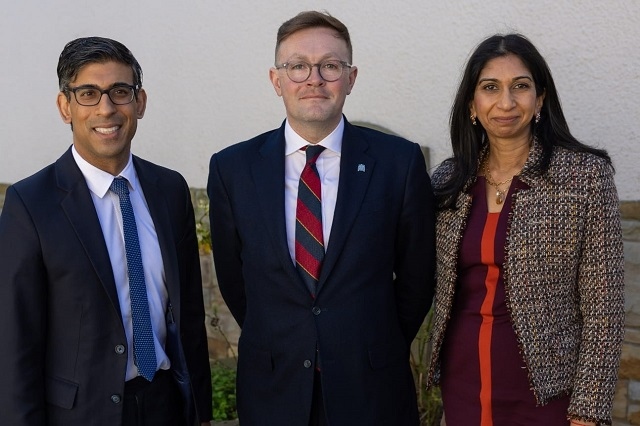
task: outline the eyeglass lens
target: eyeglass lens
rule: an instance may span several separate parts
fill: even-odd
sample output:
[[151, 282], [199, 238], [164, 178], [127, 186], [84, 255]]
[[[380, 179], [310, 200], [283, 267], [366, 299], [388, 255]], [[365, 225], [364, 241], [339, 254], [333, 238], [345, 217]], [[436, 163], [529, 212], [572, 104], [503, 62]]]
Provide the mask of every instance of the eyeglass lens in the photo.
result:
[[102, 95], [106, 93], [112, 102], [117, 105], [123, 105], [132, 102], [135, 92], [133, 87], [127, 86], [115, 86], [107, 90], [101, 90], [97, 88], [91, 87], [80, 88], [73, 90], [76, 100], [80, 105], [87, 106], [92, 106], [96, 105], [100, 102]]
[[322, 79], [328, 82], [332, 82], [337, 80], [341, 77], [344, 67], [344, 65], [339, 61], [327, 61], [317, 64], [311, 64], [304, 62], [289, 63], [286, 67], [287, 74], [292, 81], [297, 82], [301, 82], [305, 81], [311, 76], [312, 68], [317, 66]]

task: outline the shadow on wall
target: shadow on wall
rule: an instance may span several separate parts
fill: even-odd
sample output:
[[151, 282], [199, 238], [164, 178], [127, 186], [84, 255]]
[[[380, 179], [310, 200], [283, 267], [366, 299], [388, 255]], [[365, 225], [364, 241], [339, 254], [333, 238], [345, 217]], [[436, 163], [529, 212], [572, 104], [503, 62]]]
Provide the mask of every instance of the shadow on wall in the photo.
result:
[[[354, 125], [365, 127], [383, 132], [389, 134], [397, 136], [402, 136], [395, 132], [394, 132], [387, 128], [369, 122], [361, 121], [355, 121], [351, 123]], [[429, 147], [421, 146], [422, 153], [425, 159], [425, 163], [427, 170], [430, 170], [430, 162]]]

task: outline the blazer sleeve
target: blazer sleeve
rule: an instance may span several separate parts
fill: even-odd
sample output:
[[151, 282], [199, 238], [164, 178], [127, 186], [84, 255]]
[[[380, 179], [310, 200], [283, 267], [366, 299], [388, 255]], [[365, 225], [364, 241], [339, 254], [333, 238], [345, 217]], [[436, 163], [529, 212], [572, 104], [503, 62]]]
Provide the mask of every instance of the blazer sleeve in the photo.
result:
[[241, 242], [237, 230], [229, 196], [225, 187], [224, 178], [222, 174], [218, 160], [218, 154], [214, 154], [211, 159], [207, 189], [210, 203], [209, 214], [210, 218], [212, 249], [218, 284], [224, 300], [238, 324], [242, 327], [246, 312], [246, 299], [243, 275], [242, 276]]
[[45, 410], [44, 357], [46, 340], [46, 273], [40, 249], [38, 233], [27, 208], [14, 187], [9, 187], [6, 192], [5, 202], [0, 219], [0, 334], [4, 341], [0, 348], [0, 409], [3, 424], [10, 424], [16, 426], [39, 425], [45, 424]]
[[570, 417], [600, 421], [609, 424], [613, 398], [616, 387], [621, 348], [624, 336], [624, 256], [620, 220], [619, 203], [614, 181], [612, 167], [600, 161], [589, 173], [593, 173], [585, 188], [586, 196], [588, 201], [584, 219], [583, 239], [581, 249], [581, 256], [577, 279], [580, 302], [580, 310], [583, 320], [582, 334], [578, 362], [570, 406], [568, 412]]
[[398, 314], [403, 332], [409, 345], [414, 338], [432, 304], [435, 279], [435, 220], [434, 197], [423, 154], [417, 144], [413, 144], [413, 151], [406, 179], [402, 209], [396, 239], [395, 278], [395, 291]]
[[201, 422], [206, 422], [212, 419], [212, 402], [211, 374], [208, 356], [208, 346], [205, 324], [205, 317], [199, 254], [195, 223], [195, 217], [189, 189], [187, 183], [181, 177], [182, 191], [182, 198], [184, 202], [184, 217], [180, 218], [180, 222], [183, 226], [182, 236], [179, 240], [177, 250], [181, 266], [181, 321], [180, 326], [182, 342], [189, 369], [194, 395], [199, 417]]

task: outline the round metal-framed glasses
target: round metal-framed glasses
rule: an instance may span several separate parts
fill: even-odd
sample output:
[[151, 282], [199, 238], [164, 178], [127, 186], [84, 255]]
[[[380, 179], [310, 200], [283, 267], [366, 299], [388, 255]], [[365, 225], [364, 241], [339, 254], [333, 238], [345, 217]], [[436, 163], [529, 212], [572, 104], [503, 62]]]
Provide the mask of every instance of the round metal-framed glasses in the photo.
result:
[[338, 80], [342, 75], [345, 68], [350, 68], [352, 65], [345, 61], [333, 60], [327, 60], [316, 64], [311, 64], [303, 61], [287, 62], [276, 66], [275, 68], [279, 70], [284, 68], [290, 80], [297, 83], [301, 83], [306, 81], [310, 77], [313, 67], [317, 67], [321, 78], [328, 82], [332, 82]]

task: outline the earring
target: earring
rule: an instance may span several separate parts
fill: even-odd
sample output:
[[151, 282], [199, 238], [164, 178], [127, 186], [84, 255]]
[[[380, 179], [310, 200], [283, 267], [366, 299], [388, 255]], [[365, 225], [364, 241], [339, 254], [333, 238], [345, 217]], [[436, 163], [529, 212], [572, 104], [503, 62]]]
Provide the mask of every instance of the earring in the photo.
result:
[[477, 125], [476, 116], [472, 114], [470, 117], [473, 126]]
[[535, 116], [535, 122], [536, 124], [539, 123], [540, 119], [541, 119], [541, 115], [540, 111], [538, 111]]

